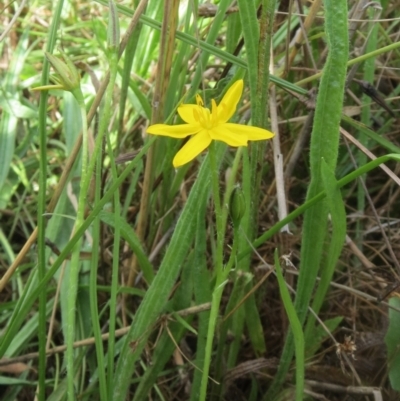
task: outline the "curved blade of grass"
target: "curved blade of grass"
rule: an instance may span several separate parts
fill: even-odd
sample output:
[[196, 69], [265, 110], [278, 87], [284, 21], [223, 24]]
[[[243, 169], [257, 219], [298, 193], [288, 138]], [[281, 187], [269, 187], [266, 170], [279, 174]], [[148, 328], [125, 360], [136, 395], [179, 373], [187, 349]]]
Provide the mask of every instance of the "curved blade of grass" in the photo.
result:
[[105, 223], [110, 226], [114, 228], [117, 222], [121, 231], [121, 234], [124, 239], [128, 243], [132, 250], [135, 254], [139, 261], [141, 269], [143, 272], [144, 277], [149, 285], [150, 285], [154, 278], [154, 269], [152, 265], [144, 251], [142, 246], [134, 230], [125, 220], [118, 216], [117, 217], [117, 221], [114, 214], [105, 211], [101, 211], [99, 215], [100, 219]]
[[277, 249], [276, 248], [274, 255], [276, 274], [279, 286], [280, 293], [289, 321], [294, 340], [294, 344], [296, 357], [296, 401], [302, 401], [303, 397], [305, 372], [304, 345], [304, 337], [302, 329], [302, 325], [299, 319], [292, 301], [282, 273]]

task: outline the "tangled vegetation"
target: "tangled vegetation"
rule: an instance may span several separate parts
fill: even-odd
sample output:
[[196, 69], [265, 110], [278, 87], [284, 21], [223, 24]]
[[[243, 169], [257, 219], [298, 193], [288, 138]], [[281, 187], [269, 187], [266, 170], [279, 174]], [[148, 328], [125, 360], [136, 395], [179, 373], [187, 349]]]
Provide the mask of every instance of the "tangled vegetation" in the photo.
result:
[[5, 400], [193, 400], [399, 400], [400, 387], [400, 178], [399, 107], [400, 13], [396, 0], [370, 2], [363, 0], [219, 0], [211, 3], [179, 0], [20, 1], [2, 5], [1, 17], [0, 180], [0, 399]]

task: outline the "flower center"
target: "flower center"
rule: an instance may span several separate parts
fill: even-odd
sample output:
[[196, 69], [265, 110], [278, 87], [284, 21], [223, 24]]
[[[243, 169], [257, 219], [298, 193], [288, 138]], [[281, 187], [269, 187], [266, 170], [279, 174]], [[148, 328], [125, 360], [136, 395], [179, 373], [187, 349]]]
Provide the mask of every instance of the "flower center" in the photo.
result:
[[212, 99], [212, 112], [207, 108], [203, 107], [203, 102], [200, 96], [198, 94], [196, 97], [196, 101], [199, 108], [194, 110], [194, 115], [195, 119], [199, 122], [202, 127], [207, 130], [210, 130], [217, 125], [217, 107], [214, 99]]

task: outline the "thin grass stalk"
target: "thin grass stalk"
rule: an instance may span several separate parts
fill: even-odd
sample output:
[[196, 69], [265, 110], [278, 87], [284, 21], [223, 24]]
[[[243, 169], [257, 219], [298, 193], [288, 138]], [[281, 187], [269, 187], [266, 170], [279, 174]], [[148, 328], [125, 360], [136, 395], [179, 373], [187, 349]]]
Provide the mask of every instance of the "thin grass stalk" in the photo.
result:
[[[119, 188], [114, 191], [114, 234], [113, 257], [110, 302], [109, 325], [108, 354], [107, 376], [108, 394], [108, 398], [112, 399], [113, 392], [114, 388], [113, 384], [114, 372], [115, 337], [117, 305], [118, 282], [119, 262], [120, 261], [119, 250], [121, 231], [119, 222], [121, 211]], [[110, 119], [111, 121], [113, 95], [118, 69], [118, 49], [120, 37], [119, 36], [119, 21], [115, 4], [113, 0], [110, 0], [110, 16], [108, 28], [108, 49], [109, 55], [110, 81], [106, 91], [102, 116], [99, 124], [102, 130], [107, 131]], [[115, 182], [118, 178], [118, 173], [115, 162], [110, 136], [106, 135], [108, 153], [110, 160], [112, 176]]]
[[[243, 156], [242, 179], [242, 186], [246, 204], [246, 211], [241, 222], [241, 234], [239, 238], [239, 253], [241, 253], [248, 248], [250, 239], [248, 237], [246, 233], [251, 233], [252, 238], [255, 234], [251, 229], [253, 209], [251, 206], [252, 204], [252, 189], [250, 175], [250, 165], [248, 148], [244, 148]], [[245, 312], [245, 322], [251, 344], [256, 354], [263, 355], [266, 350], [266, 346], [259, 312], [254, 294], [252, 294], [244, 304]], [[237, 259], [237, 268], [245, 272], [248, 272], [252, 274], [250, 270], [251, 262], [251, 255], [249, 254], [244, 258]], [[255, 285], [253, 280], [246, 285], [245, 291]]]
[[[126, 46], [125, 55], [123, 62], [124, 63], [123, 67], [121, 87], [120, 90], [119, 109], [118, 132], [118, 138], [117, 142], [119, 145], [122, 138], [122, 134], [124, 130], [123, 126], [125, 113], [126, 102], [128, 94], [129, 82], [131, 78], [131, 71], [133, 63], [134, 58], [138, 44], [140, 36], [142, 26], [143, 25], [139, 23], [136, 28], [136, 34], [130, 36]], [[139, 0], [135, 0], [133, 3], [135, 8], [139, 5]]]
[[[235, 158], [233, 162], [224, 196], [223, 203], [224, 208], [223, 209], [224, 213], [222, 225], [226, 225], [226, 206], [230, 204], [230, 199], [236, 180], [238, 169], [244, 153], [247, 153], [247, 148], [240, 147], [236, 152]], [[225, 343], [224, 338], [226, 338], [226, 325], [222, 325], [218, 331], [218, 348], [214, 357], [215, 361], [213, 365], [213, 377], [218, 381], [220, 380], [222, 373], [223, 356], [225, 348]], [[207, 360], [207, 340], [210, 341], [209, 348], [212, 344], [212, 340], [208, 340], [210, 335], [205, 335], [206, 341], [206, 345], [204, 351], [204, 358], [203, 365], [211, 364], [211, 354], [209, 355], [210, 361]], [[211, 392], [215, 400], [223, 389], [220, 385], [214, 382]], [[240, 242], [240, 236], [234, 236], [234, 242], [235, 246], [231, 254], [236, 255]], [[231, 258], [230, 259], [229, 265], [223, 268], [228, 272], [229, 272], [235, 259]], [[213, 299], [213, 291], [211, 294], [212, 300], [217, 303], [218, 299]], [[210, 312], [209, 322], [211, 322], [212, 317]], [[203, 380], [206, 380], [204, 373], [202, 374]], [[205, 327], [204, 331], [208, 331], [209, 327]], [[215, 284], [214, 291], [218, 287]], [[214, 331], [211, 335], [215, 336]], [[196, 391], [198, 394], [198, 389]]]
[[[196, 227], [196, 234], [193, 265], [194, 273], [193, 271], [194, 290], [194, 296], [196, 304], [199, 305], [210, 301], [212, 295], [210, 287], [209, 277], [206, 260], [206, 246], [207, 236], [205, 220], [206, 212], [206, 205], [202, 205], [198, 212]], [[199, 369], [194, 369], [194, 376], [192, 382], [190, 401], [198, 401], [200, 384], [202, 375], [201, 368], [204, 364], [205, 350], [207, 335], [209, 316], [209, 311], [199, 314], [198, 328], [197, 329], [198, 334], [197, 339], [197, 348], [195, 364]]]
[[[196, 71], [191, 81], [191, 87], [187, 94], [187, 98], [194, 96], [202, 81], [204, 72], [210, 55], [215, 53], [211, 49], [216, 48], [213, 46], [221, 31], [221, 26], [226, 16], [226, 11], [231, 4], [231, 0], [221, 0], [218, 5], [218, 11], [214, 17], [205, 42], [199, 40], [198, 32], [194, 37], [185, 33], [177, 32], [176, 37], [179, 39], [186, 38], [190, 40], [190, 44], [196, 48], [200, 49], [203, 51], [198, 61]], [[206, 44], [206, 48], [201, 46], [202, 43]]]
[[[337, 161], [339, 138], [339, 127], [342, 110], [348, 54], [347, 0], [326, 0], [325, 5], [325, 29], [328, 41], [329, 51], [327, 60], [322, 77], [317, 100], [310, 149], [310, 158], [311, 180], [307, 196], [307, 200], [314, 198], [324, 189], [321, 174], [321, 159], [325, 160], [329, 169], [334, 172]], [[310, 300], [320, 265], [327, 225], [328, 206], [326, 201], [322, 201], [306, 211], [304, 218], [300, 268], [295, 305], [300, 322], [303, 326], [306, 317]], [[273, 399], [284, 381], [292, 360], [294, 351], [294, 343], [293, 336], [290, 332], [287, 337], [277, 373], [269, 390], [263, 400]]]
[[[271, 41], [273, 33], [273, 24], [276, 4], [276, 0], [263, 0], [261, 3], [261, 10], [260, 23], [258, 22], [255, 2], [251, 1], [239, 0], [238, 4], [240, 12], [243, 29], [243, 36], [246, 48], [250, 90], [250, 97], [252, 109], [252, 121], [254, 125], [263, 128], [267, 128], [268, 124], [268, 98], [269, 70]], [[264, 164], [264, 160], [266, 144], [263, 140], [263, 142], [252, 143], [250, 148], [251, 188], [251, 199], [252, 211], [250, 217], [251, 221], [246, 232], [246, 234], [251, 241], [254, 236], [254, 230], [256, 226], [261, 179], [262, 169], [258, 168]]]
[[[221, 208], [219, 192], [219, 170], [216, 158], [216, 143], [212, 142], [209, 149], [210, 163], [210, 170], [212, 178], [212, 187], [216, 221], [217, 243], [216, 255], [214, 265], [216, 275], [216, 279], [214, 289], [212, 293], [211, 307], [208, 324], [207, 337], [204, 354], [204, 363], [202, 369], [202, 375], [199, 394], [199, 401], [205, 401], [207, 396], [208, 378], [210, 369], [212, 349], [215, 332], [223, 290], [227, 281], [228, 276], [236, 259], [238, 247], [238, 226], [234, 226], [234, 240], [229, 260], [225, 267], [223, 264], [223, 251], [227, 217], [227, 208]], [[237, 152], [231, 175], [230, 181], [228, 184], [224, 199], [224, 205], [229, 204], [229, 197], [232, 190], [233, 181], [236, 174], [241, 156], [241, 150]]]
[[[107, 401], [108, 399], [106, 369], [104, 354], [104, 349], [101, 329], [100, 324], [100, 317], [98, 308], [97, 285], [97, 277], [99, 258], [99, 253], [98, 251], [100, 243], [100, 218], [96, 217], [93, 222], [92, 229], [93, 242], [89, 281], [89, 293], [91, 317], [93, 331], [93, 335], [95, 339], [95, 347], [98, 371], [99, 390], [100, 401]], [[101, 182], [102, 162], [103, 158], [102, 151], [100, 147], [100, 150], [97, 154], [97, 158], [95, 178], [94, 200], [94, 204], [96, 204], [100, 201], [101, 195]]]
[[268, 128], [268, 105], [269, 83], [269, 70], [271, 54], [271, 44], [273, 36], [273, 30], [276, 5], [277, 1], [275, 0], [262, 0], [261, 4], [260, 29], [260, 35], [258, 51], [258, 72], [257, 87], [256, 91], [257, 95], [252, 117], [254, 124], [262, 128]]
[[[42, 91], [40, 97], [38, 119], [39, 147], [39, 182], [38, 205], [38, 214], [37, 219], [38, 223], [38, 277], [39, 281], [43, 280], [46, 273], [46, 265], [47, 267], [46, 254], [45, 236], [46, 226], [46, 219], [44, 215], [46, 210], [47, 172], [47, 134], [46, 130], [47, 114], [47, 107], [48, 91]], [[47, 323], [46, 308], [47, 295], [45, 291], [42, 291], [39, 296], [39, 321], [38, 328], [39, 350], [39, 367], [38, 372], [39, 376], [38, 385], [38, 401], [45, 401], [46, 357], [46, 327]], [[59, 0], [56, 5], [53, 16], [49, 32], [46, 51], [52, 52], [54, 48], [57, 36], [57, 31], [63, 6], [63, 0]], [[49, 82], [49, 62], [45, 58], [42, 69], [41, 85], [47, 85]]]
[[[110, 305], [109, 330], [110, 334], [108, 342], [108, 377], [109, 399], [112, 399], [113, 389], [115, 350], [115, 339], [116, 321], [117, 305], [118, 283], [118, 277], [120, 257], [119, 252], [120, 241], [121, 233], [119, 221], [121, 211], [119, 190], [116, 190], [114, 194], [114, 205], [115, 225], [114, 232], [113, 253], [112, 276], [111, 284]], [[109, 149], [109, 154], [111, 159], [113, 180], [118, 178], [117, 171], [113, 158], [111, 144], [109, 137], [107, 135], [107, 141]]]
[[275, 249], [274, 257], [276, 276], [278, 280], [280, 294], [290, 323], [291, 331], [293, 335], [295, 345], [296, 361], [296, 388], [295, 392], [296, 396], [296, 401], [303, 401], [304, 384], [305, 374], [304, 337], [302, 327], [291, 299], [291, 297], [282, 273], [282, 269], [279, 260], [278, 251]]
[[[366, 46], [366, 53], [370, 53], [376, 50], [377, 46], [377, 37], [379, 25], [376, 22], [372, 21], [368, 23], [368, 29], [371, 33], [367, 35], [368, 42]], [[371, 122], [371, 98], [364, 94], [362, 97], [361, 123], [369, 126]], [[364, 62], [363, 80], [373, 85], [375, 73], [375, 57], [371, 57]], [[363, 183], [359, 181], [357, 189], [357, 211], [360, 215], [363, 215], [365, 210], [365, 192]], [[361, 219], [357, 219], [356, 226], [355, 241], [358, 247], [362, 252], [364, 235], [362, 221]], [[357, 166], [364, 165], [367, 161], [367, 155], [360, 151], [356, 154]], [[358, 139], [365, 147], [369, 148], [370, 138], [360, 131]], [[370, 20], [374, 19], [376, 14], [374, 7], [369, 7], [367, 11]], [[365, 177], [361, 177], [361, 181], [365, 181]]]
[[222, 210], [219, 193], [219, 169], [217, 166], [215, 151], [215, 143], [211, 143], [209, 150], [210, 167], [210, 171], [212, 183], [213, 200], [216, 220], [216, 230], [217, 238], [216, 255], [214, 263], [214, 268], [216, 272], [216, 280], [215, 287], [212, 294], [212, 302], [209, 319], [206, 344], [205, 348], [204, 363], [202, 370], [202, 377], [200, 387], [199, 401], [205, 401], [207, 392], [208, 378], [211, 360], [212, 347], [216, 323], [218, 315], [220, 303], [226, 279], [223, 268], [223, 258], [224, 230]]
[[[121, 212], [119, 189], [114, 192], [114, 217], [115, 221], [114, 230], [113, 255], [112, 274], [111, 286], [110, 303], [109, 328], [110, 335], [108, 342], [108, 366], [107, 371], [109, 395], [109, 399], [112, 399], [113, 390], [113, 386], [115, 351], [115, 338], [116, 322], [117, 304], [118, 282], [119, 263], [120, 261], [119, 251], [121, 231], [119, 223]], [[111, 55], [110, 66], [110, 86], [106, 93], [105, 104], [108, 110], [104, 114], [104, 123], [106, 127], [111, 113], [112, 96], [117, 73], [118, 63], [117, 54]], [[111, 142], [108, 134], [106, 137], [107, 141], [108, 151], [111, 163], [111, 169], [113, 180], [117, 180], [118, 174], [113, 153]]]
[[[70, 267], [69, 282], [69, 295], [67, 301], [66, 332], [66, 356], [68, 399], [70, 401], [74, 401], [75, 397], [74, 376], [75, 378], [74, 359], [74, 350], [73, 346], [75, 338], [76, 316], [76, 300], [77, 296], [80, 266], [80, 252], [83, 242], [82, 235], [78, 240], [72, 251]], [[82, 168], [81, 177], [82, 185], [79, 193], [77, 214], [74, 228], [74, 232], [81, 227], [84, 221], [84, 215], [86, 204], [86, 200], [90, 179], [88, 172], [88, 128], [87, 123], [85, 102], [80, 87], [75, 91], [74, 95], [78, 103], [81, 112], [82, 126], [82, 147], [81, 164]]]
[[[160, 55], [157, 66], [157, 72], [156, 87], [154, 92], [151, 122], [153, 124], [164, 120], [164, 105], [171, 69], [177, 19], [179, 1], [175, 0], [166, 0], [164, 4], [164, 17], [163, 21], [160, 48]], [[148, 216], [155, 171], [154, 155], [155, 155], [157, 143], [155, 143], [154, 147], [150, 149], [146, 159], [146, 163], [140, 203], [139, 217], [137, 227], [137, 233], [139, 240], [143, 242], [149, 219]], [[133, 254], [128, 280], [128, 286], [132, 286], [134, 277], [137, 270], [137, 259]]]

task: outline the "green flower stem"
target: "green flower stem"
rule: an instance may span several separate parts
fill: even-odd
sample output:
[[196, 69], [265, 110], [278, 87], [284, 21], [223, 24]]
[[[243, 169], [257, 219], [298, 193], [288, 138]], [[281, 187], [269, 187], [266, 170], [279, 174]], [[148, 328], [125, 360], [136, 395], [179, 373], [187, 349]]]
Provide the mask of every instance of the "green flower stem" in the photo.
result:
[[212, 185], [213, 196], [215, 211], [216, 222], [217, 236], [216, 259], [215, 268], [216, 268], [217, 276], [222, 269], [223, 253], [224, 228], [223, 221], [223, 216], [222, 209], [220, 201], [219, 188], [219, 170], [217, 166], [216, 158], [215, 153], [215, 144], [216, 143], [212, 142], [209, 149], [210, 161], [210, 165]]
[[[104, 351], [103, 342], [101, 335], [100, 323], [98, 319], [97, 284], [97, 263], [92, 264], [91, 269], [91, 278], [90, 295], [91, 303], [90, 307], [96, 351], [97, 362], [99, 367], [99, 381], [101, 390], [100, 393], [101, 400], [111, 399], [110, 395], [113, 390], [113, 374], [115, 335], [114, 337], [115, 327], [116, 295], [117, 290], [116, 273], [115, 264], [118, 264], [119, 259], [118, 255], [113, 254], [113, 269], [110, 300], [110, 307], [109, 330], [110, 333], [108, 349], [108, 371], [106, 376], [104, 365]], [[110, 120], [112, 99], [118, 65], [118, 55], [115, 47], [111, 52], [109, 57], [110, 69], [110, 77], [105, 94], [98, 132], [92, 157], [88, 168], [89, 172], [92, 172], [97, 161], [98, 174], [96, 174], [96, 180], [100, 174], [101, 152], [104, 135]], [[115, 214], [114, 252], [119, 252], [120, 227], [117, 221], [119, 218], [120, 212], [119, 193], [117, 188], [114, 192]], [[112, 161], [112, 168], [113, 180], [117, 180], [117, 172], [112, 155], [111, 145], [108, 143], [109, 154]], [[98, 188], [98, 183], [96, 183], [96, 205], [99, 200]], [[94, 241], [93, 244], [94, 250], [98, 243]]]
[[212, 301], [207, 336], [202, 376], [200, 390], [199, 401], [206, 401], [209, 370], [211, 361], [212, 348], [215, 331], [223, 290], [227, 282], [228, 276], [235, 261], [238, 247], [238, 235], [239, 231], [238, 227], [234, 229], [234, 240], [229, 261], [228, 261], [227, 265], [217, 272], [217, 276], [215, 286], [212, 295]]
[[[106, 370], [104, 360], [104, 351], [103, 342], [101, 337], [102, 333], [101, 331], [98, 307], [97, 286], [97, 277], [99, 258], [99, 252], [92, 252], [91, 264], [90, 267], [89, 290], [90, 307], [91, 319], [95, 341], [95, 347], [97, 360], [99, 388], [98, 392], [100, 401], [106, 401], [109, 399], [107, 389]], [[95, 185], [94, 204], [96, 204], [100, 201], [101, 195], [101, 181], [102, 159], [102, 152], [100, 147], [100, 151], [96, 157], [97, 159], [95, 177]], [[93, 248], [94, 249], [100, 241], [100, 218], [96, 217], [93, 222], [92, 226]]]
[[[73, 345], [75, 338], [75, 330], [76, 302], [78, 287], [80, 264], [80, 252], [83, 241], [84, 232], [82, 235], [77, 242], [73, 249], [71, 257], [69, 280], [69, 294], [67, 304], [67, 314], [66, 319], [67, 323], [66, 332], [66, 357], [67, 379], [67, 385], [68, 401], [75, 401], [74, 376], [75, 378], [74, 359], [74, 350]], [[82, 149], [81, 164], [82, 168], [81, 179], [82, 184], [79, 195], [77, 215], [73, 232], [75, 233], [82, 225], [84, 221], [84, 214], [90, 177], [88, 173], [88, 132], [86, 110], [84, 99], [80, 87], [71, 91], [80, 106], [82, 125]]]
[[[118, 282], [119, 261], [120, 261], [119, 253], [120, 237], [120, 226], [119, 222], [121, 211], [119, 188], [114, 193], [114, 213], [115, 223], [114, 234], [113, 255], [112, 276], [110, 300], [109, 334], [108, 347], [108, 368], [107, 373], [109, 397], [108, 399], [112, 400], [113, 391], [113, 387], [115, 351], [115, 334], [116, 320], [117, 304]], [[105, 100], [105, 104], [103, 116], [104, 122], [104, 132], [107, 124], [110, 120], [112, 99], [114, 87], [117, 75], [118, 65], [118, 56], [117, 52], [113, 52], [110, 56], [110, 82], [106, 92]], [[110, 139], [107, 134], [107, 139], [108, 151], [111, 162], [111, 168], [113, 180], [117, 181], [118, 174], [114, 158]]]
[[[39, 282], [43, 279], [46, 273], [47, 266], [45, 241], [47, 220], [45, 216], [47, 191], [47, 174], [48, 168], [47, 141], [48, 137], [46, 131], [47, 121], [48, 91], [43, 91], [40, 97], [38, 121], [39, 143], [39, 149], [40, 153], [39, 162], [39, 182], [38, 205], [38, 278]], [[46, 375], [46, 365], [47, 361], [46, 352], [47, 328], [47, 320], [46, 311], [47, 295], [45, 291], [41, 291], [39, 297], [39, 314], [38, 331], [39, 353], [38, 386], [38, 401], [44, 401], [46, 396], [46, 387], [45, 383]], [[59, 25], [64, 2], [59, 0], [54, 8], [53, 16], [49, 32], [46, 50], [49, 52], [53, 52], [57, 37], [57, 29]], [[49, 81], [49, 63], [46, 58], [43, 63], [41, 84], [46, 85]]]
[[292, 300], [283, 275], [279, 260], [278, 251], [276, 248], [274, 255], [275, 269], [281, 296], [290, 324], [294, 339], [296, 356], [296, 401], [302, 401], [303, 397], [305, 372], [304, 349], [305, 345], [304, 336], [301, 324], [296, 313]]
[[[204, 359], [200, 389], [199, 401], [206, 401], [208, 379], [211, 361], [212, 347], [221, 299], [226, 282], [230, 271], [235, 261], [238, 247], [238, 226], [234, 226], [234, 239], [229, 261], [226, 266], [223, 266], [223, 250], [228, 208], [221, 208], [219, 190], [219, 170], [217, 166], [215, 144], [213, 141], [209, 149], [211, 176], [216, 218], [217, 242], [215, 262], [216, 280], [214, 290], [212, 294], [212, 303], [210, 313]], [[241, 156], [243, 150], [239, 149], [236, 156], [227, 188], [224, 199], [224, 204], [228, 203], [229, 196], [232, 190], [234, 177], [235, 178]]]
[[203, 368], [200, 387], [199, 401], [205, 401], [206, 397], [212, 350], [213, 341], [220, 303], [225, 283], [224, 284], [223, 255], [223, 245], [224, 231], [222, 210], [220, 202], [219, 189], [219, 170], [217, 166], [215, 151], [215, 144], [213, 141], [209, 148], [210, 167], [211, 173], [212, 186], [216, 220], [217, 238], [216, 255], [215, 259], [216, 281], [213, 293], [212, 294], [212, 303], [210, 312]]

